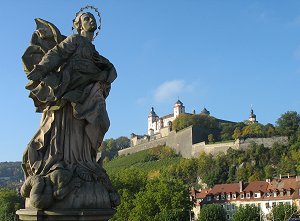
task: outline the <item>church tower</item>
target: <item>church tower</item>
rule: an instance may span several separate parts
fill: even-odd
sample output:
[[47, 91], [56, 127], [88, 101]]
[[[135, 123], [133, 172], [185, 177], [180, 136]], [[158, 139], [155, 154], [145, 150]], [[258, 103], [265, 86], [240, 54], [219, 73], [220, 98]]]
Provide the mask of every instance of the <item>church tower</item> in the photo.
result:
[[179, 114], [185, 113], [185, 107], [184, 107], [182, 102], [178, 99], [174, 106], [173, 110], [174, 114], [174, 119], [176, 119]]
[[157, 129], [156, 126], [157, 128], [157, 122], [159, 117], [158, 116], [155, 112], [153, 107], [152, 107], [150, 112], [148, 116], [148, 135], [153, 135], [154, 131], [158, 130]]
[[252, 106], [251, 107], [251, 111], [250, 112], [249, 119], [250, 123], [257, 123], [258, 121], [256, 119], [256, 115], [254, 113]]

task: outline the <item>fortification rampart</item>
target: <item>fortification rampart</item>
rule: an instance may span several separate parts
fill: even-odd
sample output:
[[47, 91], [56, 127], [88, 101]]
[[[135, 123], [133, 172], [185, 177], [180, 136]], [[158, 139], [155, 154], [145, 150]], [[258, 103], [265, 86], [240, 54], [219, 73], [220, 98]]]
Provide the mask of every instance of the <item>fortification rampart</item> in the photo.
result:
[[144, 150], [153, 148], [161, 145], [165, 145], [174, 149], [176, 153], [180, 153], [184, 158], [190, 158], [199, 156], [203, 151], [207, 154], [217, 155], [218, 153], [222, 152], [226, 153], [229, 148], [236, 149], [244, 149], [248, 148], [250, 144], [255, 143], [259, 145], [263, 144], [265, 147], [270, 148], [275, 143], [283, 144], [284, 145], [288, 145], [288, 138], [286, 137], [257, 138], [237, 139], [239, 140], [226, 142], [211, 144], [205, 144], [205, 142], [200, 142], [199, 128], [191, 126], [189, 127], [177, 132], [173, 131], [169, 132], [168, 136], [159, 139], [153, 138], [149, 140], [151, 141], [141, 143], [141, 144], [118, 151], [118, 155], [125, 155], [135, 153]]

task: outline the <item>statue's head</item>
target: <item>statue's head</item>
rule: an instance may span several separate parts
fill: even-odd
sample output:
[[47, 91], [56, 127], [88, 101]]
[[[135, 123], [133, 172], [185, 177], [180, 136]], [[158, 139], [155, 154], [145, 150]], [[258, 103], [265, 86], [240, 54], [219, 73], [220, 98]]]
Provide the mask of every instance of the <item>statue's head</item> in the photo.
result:
[[85, 12], [77, 15], [73, 23], [74, 28], [76, 29], [79, 34], [83, 31], [90, 32], [94, 32], [97, 28], [97, 23], [95, 18], [93, 14], [89, 12]]

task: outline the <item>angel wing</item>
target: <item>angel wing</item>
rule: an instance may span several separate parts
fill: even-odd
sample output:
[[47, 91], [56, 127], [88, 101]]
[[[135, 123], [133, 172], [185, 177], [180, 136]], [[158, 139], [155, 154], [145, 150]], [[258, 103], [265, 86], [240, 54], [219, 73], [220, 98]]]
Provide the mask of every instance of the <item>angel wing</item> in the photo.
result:
[[32, 37], [30, 42], [30, 46], [26, 49], [22, 57], [23, 67], [24, 65], [24, 70], [26, 74], [30, 73], [34, 67], [34, 65], [38, 64], [46, 53], [56, 45], [66, 38], [66, 36], [63, 36], [55, 25], [47, 21], [40, 18], [36, 18], [35, 21], [37, 26], [35, 31], [33, 32]]

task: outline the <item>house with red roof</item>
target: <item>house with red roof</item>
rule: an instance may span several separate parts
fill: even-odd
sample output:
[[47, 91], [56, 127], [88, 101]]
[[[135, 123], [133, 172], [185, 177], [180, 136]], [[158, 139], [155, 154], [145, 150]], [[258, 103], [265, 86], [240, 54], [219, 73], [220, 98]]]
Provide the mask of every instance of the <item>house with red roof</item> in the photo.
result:
[[300, 209], [300, 176], [288, 176], [286, 177], [281, 177], [272, 179], [268, 179], [265, 181], [255, 181], [247, 183], [242, 182], [230, 184], [218, 184], [209, 190], [192, 190], [191, 197], [194, 202], [194, 207], [193, 212], [194, 216], [194, 220], [197, 220], [199, 215], [201, 212], [201, 207], [207, 204], [220, 204], [226, 211], [227, 220], [230, 220], [238, 207], [247, 205], [255, 205], [260, 208], [262, 220], [266, 220], [266, 218], [274, 206], [282, 204], [295, 205]]

